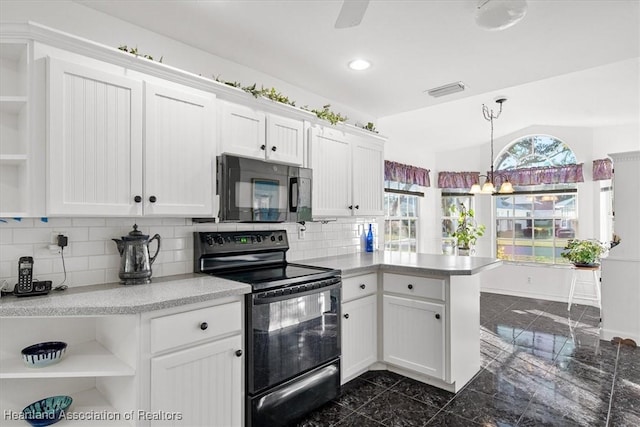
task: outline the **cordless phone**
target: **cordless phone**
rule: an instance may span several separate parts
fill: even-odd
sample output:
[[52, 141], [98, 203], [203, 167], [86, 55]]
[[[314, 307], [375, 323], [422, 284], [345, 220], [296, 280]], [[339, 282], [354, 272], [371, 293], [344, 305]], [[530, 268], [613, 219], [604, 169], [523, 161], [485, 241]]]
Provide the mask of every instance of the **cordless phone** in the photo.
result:
[[19, 271], [18, 282], [16, 288], [14, 292], [17, 294], [22, 293], [28, 293], [33, 291], [33, 257], [21, 257], [19, 260]]
[[19, 263], [18, 282], [14, 288], [14, 295], [20, 297], [42, 295], [48, 294], [52, 287], [52, 281], [33, 281], [33, 267], [34, 261], [32, 257], [19, 257]]

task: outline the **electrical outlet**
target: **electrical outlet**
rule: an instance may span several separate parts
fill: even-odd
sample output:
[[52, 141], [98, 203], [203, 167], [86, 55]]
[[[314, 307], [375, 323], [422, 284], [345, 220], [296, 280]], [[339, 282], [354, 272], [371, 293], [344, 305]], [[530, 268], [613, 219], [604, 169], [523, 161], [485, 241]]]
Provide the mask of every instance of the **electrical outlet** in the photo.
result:
[[529, 276], [527, 278], [527, 284], [532, 284], [532, 278], [533, 277]]
[[300, 227], [298, 230], [298, 238], [299, 240], [303, 240], [305, 238], [305, 234], [306, 230], [305, 227]]

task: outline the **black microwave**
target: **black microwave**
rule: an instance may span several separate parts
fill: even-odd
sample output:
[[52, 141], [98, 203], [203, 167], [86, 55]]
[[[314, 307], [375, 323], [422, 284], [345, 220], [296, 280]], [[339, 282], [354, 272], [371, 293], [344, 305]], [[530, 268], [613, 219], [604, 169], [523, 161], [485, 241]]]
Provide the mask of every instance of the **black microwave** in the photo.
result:
[[219, 220], [223, 222], [293, 222], [311, 221], [312, 217], [311, 199], [312, 169], [228, 155], [217, 156], [217, 190], [220, 205]]

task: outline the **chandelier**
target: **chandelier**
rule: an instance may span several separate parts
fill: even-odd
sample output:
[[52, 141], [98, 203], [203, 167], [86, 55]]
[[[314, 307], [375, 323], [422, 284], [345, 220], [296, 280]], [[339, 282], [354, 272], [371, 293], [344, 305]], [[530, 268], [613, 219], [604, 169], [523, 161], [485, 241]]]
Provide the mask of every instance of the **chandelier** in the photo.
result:
[[[493, 164], [494, 158], [494, 143], [493, 138], [494, 130], [493, 121], [499, 117], [502, 111], [503, 103], [506, 102], [507, 98], [498, 98], [495, 102], [499, 104], [499, 110], [495, 114], [493, 109], [489, 109], [486, 105], [483, 104], [483, 115], [485, 119], [490, 122], [491, 128], [490, 147], [491, 145], [490, 171], [488, 175], [479, 175], [479, 177], [487, 177], [481, 188], [478, 182], [473, 184], [469, 192], [471, 194], [492, 194], [496, 192], [494, 182], [494, 168]], [[514, 192], [512, 185], [506, 176], [498, 192], [502, 194], [509, 194]]]

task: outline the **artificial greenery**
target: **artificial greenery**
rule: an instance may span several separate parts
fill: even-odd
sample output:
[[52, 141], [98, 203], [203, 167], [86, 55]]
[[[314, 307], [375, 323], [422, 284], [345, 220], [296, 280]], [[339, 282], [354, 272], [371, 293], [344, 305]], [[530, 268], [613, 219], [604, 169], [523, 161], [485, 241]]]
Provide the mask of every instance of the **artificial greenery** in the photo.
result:
[[339, 113], [332, 112], [329, 108], [330, 104], [324, 105], [322, 110], [312, 109], [311, 112], [315, 113], [317, 117], [328, 121], [334, 125], [340, 122], [345, 122], [349, 117], [343, 116]]
[[483, 236], [486, 229], [485, 225], [479, 224], [475, 221], [475, 213], [473, 209], [467, 209], [461, 202], [459, 211], [454, 204], [451, 208], [452, 213], [458, 213], [458, 224], [456, 230], [452, 233], [452, 237], [456, 238], [458, 248], [463, 249], [469, 249], [476, 244], [477, 238]]
[[[118, 47], [119, 50], [132, 54], [136, 56], [140, 56], [142, 57], [153, 61], [154, 60], [152, 56], [145, 54], [140, 54], [137, 47], [129, 47], [126, 45], [122, 45]], [[159, 60], [160, 61], [157, 62], [162, 63], [163, 59], [163, 55]]]
[[584, 240], [576, 239], [568, 240], [568, 242], [560, 256], [577, 265], [595, 265], [599, 264], [601, 256], [609, 249], [606, 244], [594, 239], [588, 239]]
[[[274, 87], [266, 88], [262, 86], [259, 90], [256, 83], [249, 86], [242, 86], [240, 82], [234, 81], [225, 81], [214, 75], [213, 79], [218, 82], [236, 88], [238, 88], [252, 95], [256, 98], [260, 96], [270, 99], [274, 101], [295, 107], [295, 101], [291, 100], [285, 95], [276, 90]], [[349, 118], [329, 110], [330, 104], [326, 104], [321, 110], [315, 109], [301, 108], [313, 112], [317, 117], [328, 121], [334, 125], [340, 122], [344, 122]], [[140, 54], [137, 47], [129, 47], [126, 45], [120, 45], [118, 49], [131, 54], [145, 58], [150, 60], [154, 60], [152, 56], [144, 54]], [[374, 124], [370, 122], [361, 128], [377, 133]], [[162, 63], [163, 57], [158, 61]]]

